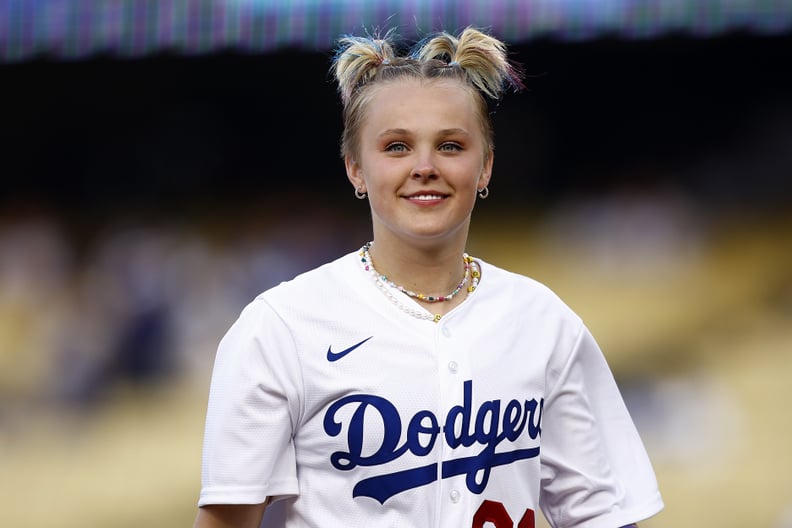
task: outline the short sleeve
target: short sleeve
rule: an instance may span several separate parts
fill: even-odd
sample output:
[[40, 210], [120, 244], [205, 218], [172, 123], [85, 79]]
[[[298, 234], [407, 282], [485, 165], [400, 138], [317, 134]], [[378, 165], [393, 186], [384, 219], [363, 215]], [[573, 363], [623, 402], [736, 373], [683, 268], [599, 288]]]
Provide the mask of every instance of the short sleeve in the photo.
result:
[[588, 330], [583, 325], [570, 355], [558, 356], [548, 370], [547, 393], [542, 419], [542, 486], [540, 504], [547, 518], [555, 528], [615, 528], [639, 521], [658, 513], [663, 507], [654, 472], [644, 447], [602, 353]]
[[295, 426], [299, 419], [302, 393], [300, 371], [293, 341], [287, 328], [266, 302], [259, 298], [246, 307], [220, 343], [213, 370], [205, 429], [202, 463], [202, 485], [199, 506], [211, 504], [258, 504], [270, 497], [276, 498], [297, 495], [298, 489], [293, 439]]

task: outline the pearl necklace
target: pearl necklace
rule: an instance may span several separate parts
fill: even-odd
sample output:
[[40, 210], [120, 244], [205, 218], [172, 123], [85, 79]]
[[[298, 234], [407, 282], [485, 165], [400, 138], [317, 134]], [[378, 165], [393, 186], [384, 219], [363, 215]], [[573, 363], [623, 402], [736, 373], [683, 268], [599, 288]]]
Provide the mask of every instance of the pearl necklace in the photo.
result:
[[461, 281], [455, 289], [450, 293], [444, 296], [433, 296], [416, 293], [396, 284], [387, 278], [384, 274], [380, 274], [374, 269], [372, 260], [369, 253], [371, 243], [367, 243], [361, 248], [362, 254], [362, 262], [369, 265], [370, 271], [389, 286], [413, 298], [432, 303], [437, 302], [449, 301], [460, 292], [467, 282], [470, 276], [470, 258], [467, 254], [463, 254], [464, 275]]
[[439, 302], [448, 301], [458, 294], [470, 278], [470, 284], [467, 289], [468, 293], [472, 293], [477, 288], [480, 278], [480, 269], [477, 262], [467, 254], [463, 254], [464, 275], [462, 280], [453, 292], [443, 296], [430, 296], [413, 292], [389, 280], [384, 274], [380, 274], [374, 267], [369, 251], [372, 244], [371, 241], [362, 247], [359, 253], [363, 269], [371, 274], [380, 291], [395, 305], [404, 312], [419, 319], [430, 320], [436, 323], [443, 317], [438, 313], [432, 314], [401, 302], [392, 290], [397, 290], [413, 298], [427, 302]]

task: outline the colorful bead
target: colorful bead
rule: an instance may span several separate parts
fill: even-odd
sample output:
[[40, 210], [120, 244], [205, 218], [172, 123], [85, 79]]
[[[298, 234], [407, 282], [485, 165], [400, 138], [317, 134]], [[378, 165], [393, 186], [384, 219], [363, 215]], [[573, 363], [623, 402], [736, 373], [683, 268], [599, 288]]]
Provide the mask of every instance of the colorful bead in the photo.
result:
[[[463, 254], [464, 275], [461, 281], [455, 289], [450, 293], [444, 296], [430, 296], [420, 293], [413, 292], [389, 280], [386, 275], [380, 273], [378, 279], [392, 287], [411, 297], [427, 302], [438, 302], [449, 301], [460, 292], [467, 283], [471, 275], [471, 263], [474, 260], [466, 254]], [[362, 247], [360, 253], [363, 256], [362, 261], [366, 266], [366, 270], [374, 269], [369, 252], [372, 243], [369, 242]], [[472, 273], [479, 273], [476, 269]]]
[[441, 302], [450, 300], [461, 291], [470, 279], [470, 285], [465, 289], [469, 293], [474, 292], [478, 285], [480, 274], [480, 269], [477, 262], [467, 254], [463, 254], [464, 272], [464, 277], [455, 290], [448, 295], [435, 297], [412, 292], [392, 282], [383, 274], [378, 273], [373, 265], [369, 252], [372, 243], [368, 242], [360, 250], [361, 260], [364, 270], [371, 273], [374, 280], [379, 288], [393, 304], [406, 313], [420, 319], [430, 320], [436, 323], [442, 319], [441, 314], [433, 314], [421, 309], [403, 304], [391, 290], [394, 289], [401, 292], [410, 297], [427, 302]]

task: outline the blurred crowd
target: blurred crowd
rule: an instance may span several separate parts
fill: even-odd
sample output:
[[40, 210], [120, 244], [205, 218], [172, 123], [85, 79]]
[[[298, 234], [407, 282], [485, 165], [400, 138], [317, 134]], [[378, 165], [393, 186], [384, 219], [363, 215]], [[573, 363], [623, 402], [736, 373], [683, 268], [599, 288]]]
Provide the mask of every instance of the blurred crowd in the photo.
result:
[[[366, 223], [327, 207], [318, 198], [308, 208], [310, 216], [284, 208], [229, 216], [197, 221], [113, 217], [89, 233], [75, 231], [59, 217], [42, 209], [0, 218], [0, 401], [0, 421], [15, 408], [34, 409], [60, 404], [78, 408], [99, 403], [117, 383], [147, 384], [207, 371], [219, 339], [245, 304], [261, 291], [355, 248], [368, 237]], [[699, 266], [710, 241], [712, 220], [703, 215], [689, 196], [674, 187], [630, 188], [604, 195], [581, 197], [549, 210], [532, 230], [539, 235], [542, 252], [556, 257], [554, 268], [588, 272], [587, 281], [609, 276], [623, 283], [657, 283]], [[520, 234], [520, 219], [512, 217], [515, 249], [531, 237], [528, 228]], [[489, 237], [483, 225], [479, 236], [474, 224], [472, 243]]]
[[236, 218], [221, 237], [198, 225], [179, 222], [109, 219], [107, 224], [92, 233], [75, 233], [53, 215], [41, 211], [0, 220], [0, 399], [3, 413], [53, 406], [88, 407], [101, 402], [117, 383], [152, 384], [206, 370], [221, 336], [245, 304], [261, 291], [333, 257], [355, 248], [343, 246], [343, 235], [351, 231], [342, 218], [315, 208], [311, 218], [290, 217], [282, 210], [275, 221]]

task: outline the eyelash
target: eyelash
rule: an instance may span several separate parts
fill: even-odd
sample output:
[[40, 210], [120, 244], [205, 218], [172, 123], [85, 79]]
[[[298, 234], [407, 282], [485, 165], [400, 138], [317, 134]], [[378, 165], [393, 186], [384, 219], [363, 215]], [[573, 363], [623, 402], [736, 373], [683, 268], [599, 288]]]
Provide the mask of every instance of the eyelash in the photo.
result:
[[[394, 142], [395, 143], [388, 144], [385, 149], [386, 151], [391, 152], [402, 152], [406, 151], [406, 146], [404, 143]], [[398, 146], [399, 150], [396, 150]]]
[[462, 150], [462, 146], [457, 143], [452, 142], [443, 143], [440, 147], [441, 150], [447, 150], [446, 147], [452, 147], [453, 152], [454, 151], [458, 151]]
[[[385, 151], [392, 152], [403, 152], [407, 150], [407, 145], [403, 143], [397, 142], [389, 144], [385, 147]], [[440, 145], [439, 150], [444, 151], [449, 151], [447, 147], [451, 147], [450, 151], [459, 151], [462, 150], [462, 146], [457, 143], [451, 142], [447, 142]]]

